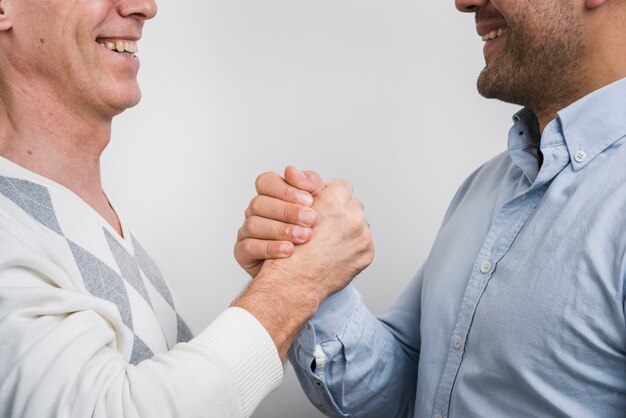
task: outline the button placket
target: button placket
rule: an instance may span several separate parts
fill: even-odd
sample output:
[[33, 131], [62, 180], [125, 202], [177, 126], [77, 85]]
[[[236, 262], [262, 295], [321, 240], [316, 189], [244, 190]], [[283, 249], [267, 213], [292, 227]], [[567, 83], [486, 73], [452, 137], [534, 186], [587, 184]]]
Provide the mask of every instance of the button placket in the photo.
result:
[[449, 412], [450, 403], [453, 387], [461, 365], [466, 341], [464, 337], [469, 334], [474, 313], [493, 273], [497, 262], [507, 253], [515, 238], [540, 200], [546, 188], [542, 187], [515, 198], [502, 207], [484, 241], [473, 271], [469, 280], [453, 332], [448, 355], [435, 397], [435, 408], [442, 417]]
[[480, 271], [484, 274], [485, 274], [489, 273], [492, 269], [492, 265], [491, 261], [487, 260], [483, 260], [480, 264]]
[[461, 336], [457, 335], [455, 335], [453, 339], [453, 344], [454, 348], [458, 350], [462, 348], [463, 344], [463, 339]]

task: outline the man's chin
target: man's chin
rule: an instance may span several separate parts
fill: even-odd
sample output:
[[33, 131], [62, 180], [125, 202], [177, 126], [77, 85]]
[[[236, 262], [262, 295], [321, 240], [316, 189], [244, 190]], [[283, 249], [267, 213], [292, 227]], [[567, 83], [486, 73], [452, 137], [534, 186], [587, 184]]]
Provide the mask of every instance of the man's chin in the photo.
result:
[[485, 67], [481, 72], [477, 80], [477, 89], [480, 95], [486, 98], [491, 99], [497, 99], [497, 89], [493, 81], [488, 67]]
[[109, 106], [113, 112], [113, 116], [117, 115], [121, 113], [127, 109], [134, 107], [140, 102], [141, 98], [141, 93], [139, 89], [134, 90], [136, 91], [127, 91], [126, 94], [120, 97], [117, 97], [109, 101]]
[[478, 78], [477, 83], [477, 89], [480, 95], [488, 99], [494, 99], [509, 103], [518, 104], [514, 97], [518, 96], [514, 92], [515, 88], [512, 84], [513, 78], [509, 76], [505, 76], [496, 72], [494, 66], [488, 66], [483, 69]]

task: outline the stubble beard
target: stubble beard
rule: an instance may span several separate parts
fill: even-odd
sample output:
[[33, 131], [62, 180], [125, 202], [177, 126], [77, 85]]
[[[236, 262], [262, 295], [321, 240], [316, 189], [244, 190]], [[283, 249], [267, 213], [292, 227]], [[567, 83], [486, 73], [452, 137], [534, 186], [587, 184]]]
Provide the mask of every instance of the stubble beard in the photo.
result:
[[[546, 112], [556, 112], [571, 103], [577, 96], [582, 84], [584, 77], [581, 67], [584, 52], [582, 28], [574, 13], [573, 5], [567, 0], [561, 0], [551, 3], [550, 10], [544, 10], [545, 21], [540, 28], [534, 27], [521, 27], [511, 23], [502, 48], [494, 61], [485, 67], [478, 78], [477, 87], [482, 96], [528, 107], [537, 113]], [[523, 25], [531, 20], [530, 12], [526, 11], [515, 20]]]

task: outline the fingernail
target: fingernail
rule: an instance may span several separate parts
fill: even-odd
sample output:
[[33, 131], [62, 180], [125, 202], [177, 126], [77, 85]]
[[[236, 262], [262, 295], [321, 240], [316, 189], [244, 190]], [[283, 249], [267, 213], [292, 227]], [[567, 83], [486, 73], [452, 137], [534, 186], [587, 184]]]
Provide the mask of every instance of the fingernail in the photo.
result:
[[299, 215], [299, 219], [302, 224], [308, 225], [312, 225], [315, 219], [315, 214], [313, 211], [309, 210], [302, 210]]
[[294, 238], [299, 239], [305, 239], [307, 234], [307, 230], [304, 228], [300, 228], [302, 227], [295, 226], [293, 229], [293, 234]]
[[299, 204], [306, 206], [311, 206], [313, 203], [313, 198], [309, 193], [301, 191], [297, 191], [296, 194], [296, 198]]
[[280, 244], [279, 250], [281, 254], [289, 254], [291, 250], [291, 245], [287, 244], [282, 244], [281, 246]]

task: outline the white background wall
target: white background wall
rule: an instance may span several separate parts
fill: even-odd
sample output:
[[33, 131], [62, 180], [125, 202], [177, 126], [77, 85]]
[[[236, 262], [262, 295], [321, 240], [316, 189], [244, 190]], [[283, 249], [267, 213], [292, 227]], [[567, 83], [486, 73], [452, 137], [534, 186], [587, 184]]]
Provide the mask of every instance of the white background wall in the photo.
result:
[[[475, 32], [473, 16], [458, 14], [452, 1], [362, 0], [161, 0], [158, 17], [146, 25], [139, 55], [143, 61], [140, 79], [144, 94], [142, 104], [117, 118], [112, 142], [103, 159], [106, 188], [128, 222], [156, 260], [186, 306], [190, 324], [198, 332], [220, 313], [246, 284], [247, 278], [232, 258], [232, 247], [247, 203], [254, 193], [254, 178], [266, 170], [281, 171], [287, 163], [319, 171], [325, 178], [346, 177], [354, 182], [356, 196], [365, 204], [378, 252], [374, 264], [355, 281], [372, 311], [381, 314], [401, 291], [426, 256], [449, 200], [462, 180], [480, 164], [506, 148], [506, 136], [515, 107], [483, 99], [475, 91], [475, 79], [483, 65], [481, 42]], [[305, 400], [290, 369], [283, 386], [262, 404], [254, 418], [310, 418], [322, 416]]]

